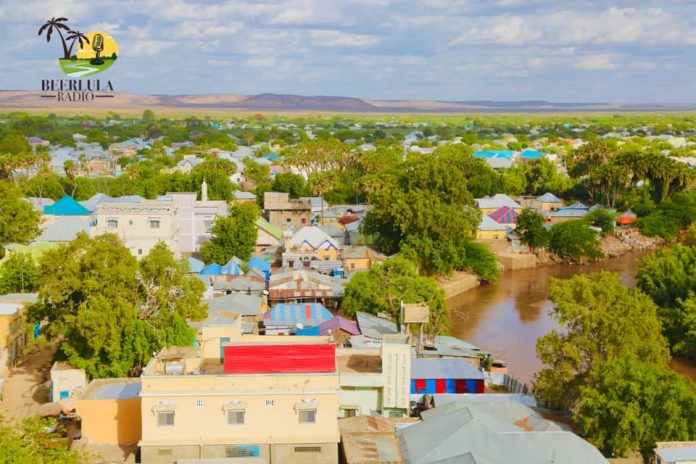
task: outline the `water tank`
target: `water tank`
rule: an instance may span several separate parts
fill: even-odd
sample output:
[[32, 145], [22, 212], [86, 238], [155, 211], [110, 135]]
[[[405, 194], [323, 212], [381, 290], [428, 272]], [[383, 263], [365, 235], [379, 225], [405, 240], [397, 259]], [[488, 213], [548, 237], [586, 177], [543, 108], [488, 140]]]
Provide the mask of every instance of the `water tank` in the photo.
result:
[[182, 375], [184, 371], [184, 363], [180, 361], [171, 361], [173, 362], [168, 362], [164, 364], [164, 375]]

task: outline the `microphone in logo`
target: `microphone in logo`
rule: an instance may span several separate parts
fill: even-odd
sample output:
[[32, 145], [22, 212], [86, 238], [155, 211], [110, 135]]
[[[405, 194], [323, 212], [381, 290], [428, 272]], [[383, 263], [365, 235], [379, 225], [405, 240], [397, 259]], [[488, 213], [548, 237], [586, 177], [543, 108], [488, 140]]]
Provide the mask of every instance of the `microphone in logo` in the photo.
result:
[[93, 38], [91, 46], [96, 55], [95, 59], [90, 60], [90, 64], [97, 65], [104, 64], [104, 61], [100, 58], [100, 54], [103, 50], [104, 46], [104, 37], [100, 34], [95, 34], [94, 38]]

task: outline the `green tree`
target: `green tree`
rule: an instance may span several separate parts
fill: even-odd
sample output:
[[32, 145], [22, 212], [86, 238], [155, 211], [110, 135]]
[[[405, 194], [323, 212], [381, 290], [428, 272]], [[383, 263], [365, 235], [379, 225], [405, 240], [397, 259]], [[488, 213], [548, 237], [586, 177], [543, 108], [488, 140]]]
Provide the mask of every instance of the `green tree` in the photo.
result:
[[552, 280], [550, 287], [550, 298], [553, 304], [550, 314], [560, 325], [560, 330], [555, 330], [537, 340], [537, 354], [546, 367], [535, 376], [535, 394], [554, 407], [562, 407], [575, 411], [581, 387], [587, 384], [587, 378], [591, 370], [606, 361], [614, 360], [629, 355], [635, 355], [646, 362], [666, 367], [669, 357], [666, 340], [661, 334], [661, 325], [657, 313], [657, 308], [647, 295], [637, 289], [630, 289], [622, 285], [617, 274], [605, 271], [587, 275], [578, 275], [566, 280]]
[[22, 197], [22, 192], [15, 186], [6, 182], [0, 181], [0, 212], [0, 245], [3, 247], [11, 243], [17, 243], [26, 244], [39, 234], [40, 213], [35, 210], [31, 204]]
[[245, 158], [243, 162], [244, 165], [244, 169], [243, 173], [246, 180], [249, 181], [258, 186], [269, 182], [270, 174], [270, 168], [266, 165], [262, 165], [256, 162], [250, 158]]
[[121, 243], [116, 235], [107, 234], [91, 239], [85, 234], [79, 234], [75, 240], [43, 254], [40, 266], [38, 302], [30, 308], [29, 319], [35, 322], [48, 318], [47, 337], [61, 337], [61, 349], [71, 364], [84, 369], [90, 377], [115, 377], [138, 374], [151, 357], [151, 353], [172, 345], [191, 345], [195, 333], [186, 325], [185, 317], [200, 318], [205, 314], [199, 304], [204, 288], [198, 283], [193, 283], [180, 266], [175, 263], [171, 252], [163, 245], [158, 245], [139, 263]]
[[213, 238], [201, 246], [201, 254], [206, 263], [216, 262], [225, 265], [234, 255], [246, 262], [250, 258], [256, 244], [257, 234], [255, 223], [259, 215], [259, 208], [253, 203], [244, 202], [235, 205], [231, 208], [228, 216], [220, 216], [215, 220], [212, 230]]
[[142, 118], [143, 122], [148, 123], [150, 123], [154, 121], [155, 117], [154, 112], [150, 109], [146, 109], [143, 111]]
[[443, 291], [435, 279], [418, 275], [417, 269], [414, 263], [403, 257], [397, 256], [367, 271], [358, 272], [346, 286], [342, 308], [349, 315], [354, 315], [358, 310], [374, 314], [381, 313], [387, 314], [400, 325], [400, 303], [427, 303], [430, 308], [430, 320], [427, 329], [432, 335], [442, 333], [448, 326], [448, 314]]
[[36, 290], [36, 285], [38, 269], [31, 255], [26, 253], [12, 252], [0, 265], [0, 293], [33, 292]]
[[546, 222], [544, 216], [532, 209], [524, 209], [518, 217], [518, 221], [516, 230], [520, 233], [522, 242], [528, 246], [533, 250], [546, 247], [549, 243], [550, 237], [549, 231], [545, 227]]
[[556, 254], [562, 258], [574, 261], [580, 261], [584, 259], [596, 259], [603, 256], [597, 235], [583, 220], [572, 220], [559, 223], [553, 226], [550, 231], [549, 248]]
[[85, 456], [69, 448], [68, 438], [60, 438], [59, 433], [48, 433], [52, 428], [58, 425], [56, 419], [28, 418], [21, 421], [13, 421], [0, 416], [0, 462], [7, 464], [79, 464], [87, 461]]
[[302, 176], [292, 173], [280, 173], [276, 175], [271, 187], [272, 191], [289, 193], [290, 197], [295, 199], [309, 195], [308, 192], [307, 184]]
[[598, 208], [589, 213], [583, 218], [589, 225], [600, 228], [603, 236], [611, 234], [615, 229], [617, 215], [606, 209], [602, 208]]
[[607, 456], [627, 457], [630, 451], [640, 451], [646, 463], [651, 461], [657, 441], [686, 441], [696, 439], [696, 385], [681, 375], [666, 369], [662, 366], [640, 361], [634, 357], [625, 357], [602, 363], [591, 371], [586, 384], [580, 390], [579, 408], [576, 417], [591, 441]]

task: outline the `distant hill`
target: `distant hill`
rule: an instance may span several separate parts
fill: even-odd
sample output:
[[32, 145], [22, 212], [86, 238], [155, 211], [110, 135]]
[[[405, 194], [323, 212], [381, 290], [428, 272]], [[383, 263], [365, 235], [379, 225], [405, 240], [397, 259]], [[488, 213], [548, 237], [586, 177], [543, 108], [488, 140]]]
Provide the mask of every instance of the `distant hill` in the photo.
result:
[[608, 103], [557, 103], [542, 101], [446, 101], [424, 100], [375, 100], [350, 97], [283, 95], [267, 93], [252, 96], [231, 94], [181, 95], [143, 95], [117, 92], [113, 98], [101, 98], [89, 103], [65, 102], [60, 103], [51, 98], [41, 98], [40, 92], [22, 91], [0, 91], [0, 111], [18, 111], [25, 110], [69, 112], [73, 110], [138, 111], [147, 108], [182, 112], [188, 110], [227, 110], [281, 112], [377, 113], [425, 113], [534, 112], [653, 111], [696, 111], [696, 104], [647, 104], [631, 105]]

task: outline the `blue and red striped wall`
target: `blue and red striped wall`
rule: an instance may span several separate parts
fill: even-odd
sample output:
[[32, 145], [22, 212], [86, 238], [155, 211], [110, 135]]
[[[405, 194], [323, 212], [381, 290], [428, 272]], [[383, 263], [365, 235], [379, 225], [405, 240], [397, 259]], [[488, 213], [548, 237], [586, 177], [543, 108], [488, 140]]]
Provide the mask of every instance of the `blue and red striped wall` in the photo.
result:
[[484, 379], [411, 379], [411, 394], [437, 394], [451, 393], [455, 394], [460, 393], [484, 393]]

